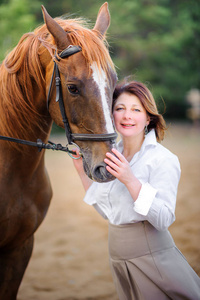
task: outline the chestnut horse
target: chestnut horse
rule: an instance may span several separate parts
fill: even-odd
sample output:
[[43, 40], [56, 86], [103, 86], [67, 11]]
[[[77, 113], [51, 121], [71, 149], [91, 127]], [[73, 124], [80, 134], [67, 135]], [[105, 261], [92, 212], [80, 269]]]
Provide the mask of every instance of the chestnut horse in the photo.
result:
[[[111, 137], [115, 136], [111, 116], [111, 104], [113, 91], [116, 83], [116, 73], [108, 51], [105, 36], [110, 20], [107, 2], [100, 9], [93, 29], [88, 29], [82, 18], [72, 19], [51, 18], [47, 11], [42, 7], [45, 24], [34, 31], [23, 35], [18, 44], [7, 56], [0, 67], [0, 135], [26, 140], [34, 141], [38, 138], [47, 143], [53, 121], [59, 126], [63, 127], [63, 114], [60, 110], [58, 98], [63, 98], [64, 113], [67, 118], [70, 142], [75, 141], [80, 148], [82, 153], [85, 172], [91, 178], [100, 182], [105, 182], [113, 179], [106, 171], [103, 161], [106, 152], [111, 150], [113, 146]], [[35, 147], [0, 140], [0, 187], [1, 191], [0, 206], [0, 300], [15, 300], [20, 284], [32, 253], [34, 234], [46, 215], [52, 195], [51, 186], [44, 162], [44, 150], [40, 151]], [[56, 93], [55, 77], [60, 84]], [[55, 66], [58, 74], [54, 74]]]

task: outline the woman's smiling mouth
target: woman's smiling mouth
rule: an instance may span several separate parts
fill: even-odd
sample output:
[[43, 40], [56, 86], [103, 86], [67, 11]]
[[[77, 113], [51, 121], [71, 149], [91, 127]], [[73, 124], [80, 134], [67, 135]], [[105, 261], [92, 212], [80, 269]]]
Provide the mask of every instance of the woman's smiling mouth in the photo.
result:
[[128, 127], [129, 128], [135, 126], [134, 124], [123, 124], [123, 123], [120, 125], [126, 128]]

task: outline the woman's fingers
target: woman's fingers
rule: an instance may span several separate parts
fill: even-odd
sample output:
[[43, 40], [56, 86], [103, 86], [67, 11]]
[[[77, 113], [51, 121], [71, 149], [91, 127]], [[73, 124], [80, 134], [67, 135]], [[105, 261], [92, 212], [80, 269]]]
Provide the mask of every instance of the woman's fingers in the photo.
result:
[[127, 174], [129, 174], [130, 168], [130, 166], [128, 162], [124, 156], [117, 150], [116, 149], [112, 149], [112, 152], [114, 153], [106, 153], [106, 157], [103, 161], [107, 164], [106, 169], [113, 175], [121, 181], [123, 182], [123, 181]]
[[119, 166], [115, 163], [113, 162], [109, 159], [105, 158], [104, 161], [108, 166], [117, 171], [119, 168]]
[[120, 160], [113, 155], [111, 154], [107, 155], [106, 153], [106, 159], [105, 157], [104, 162], [110, 165], [110, 163], [115, 164], [117, 166], [119, 166], [121, 162], [120, 161]]
[[74, 158], [81, 158], [80, 154], [80, 150], [77, 148], [73, 148], [72, 150], [74, 154], [73, 155]]
[[115, 155], [116, 156], [117, 156], [120, 161], [125, 162], [126, 160], [124, 156], [122, 156], [124, 155], [120, 153], [117, 149], [113, 148], [112, 151]]
[[107, 158], [116, 164], [116, 165], [120, 166], [125, 163], [126, 165], [127, 161], [123, 155], [118, 151], [116, 149], [112, 149], [113, 154], [108, 152], [106, 154], [106, 158]]
[[107, 165], [106, 168], [108, 172], [117, 178], [118, 177], [118, 173], [113, 169]]

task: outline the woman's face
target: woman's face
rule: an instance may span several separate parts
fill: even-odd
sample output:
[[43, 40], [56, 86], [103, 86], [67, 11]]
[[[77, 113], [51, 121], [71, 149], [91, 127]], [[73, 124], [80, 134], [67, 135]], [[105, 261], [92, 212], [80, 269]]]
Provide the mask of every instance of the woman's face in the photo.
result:
[[144, 136], [144, 131], [145, 125], [149, 125], [149, 117], [145, 109], [141, 103], [138, 97], [132, 94], [128, 93], [122, 93], [117, 99], [115, 104], [114, 107], [113, 114], [116, 130], [120, 133], [122, 137], [131, 137]]

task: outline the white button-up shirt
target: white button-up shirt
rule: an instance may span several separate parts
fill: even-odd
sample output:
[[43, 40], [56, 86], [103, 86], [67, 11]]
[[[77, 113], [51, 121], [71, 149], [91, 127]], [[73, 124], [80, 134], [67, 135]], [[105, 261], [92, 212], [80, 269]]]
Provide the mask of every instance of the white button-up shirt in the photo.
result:
[[[150, 222], [153, 226], [159, 230], [165, 230], [175, 221], [175, 211], [177, 191], [181, 172], [178, 158], [166, 148], [156, 141], [155, 131], [151, 130], [146, 136], [141, 148], [140, 151], [135, 154], [130, 162], [130, 165], [133, 173], [141, 183], [142, 185], [139, 195], [136, 201], [133, 200], [126, 186], [117, 179], [113, 181], [105, 183], [101, 183], [93, 182], [92, 184], [86, 193], [84, 200], [88, 205], [93, 205], [100, 214], [111, 223], [116, 225], [123, 224], [133, 223], [146, 220]], [[122, 140], [118, 144], [118, 150], [122, 153], [123, 149]]]

